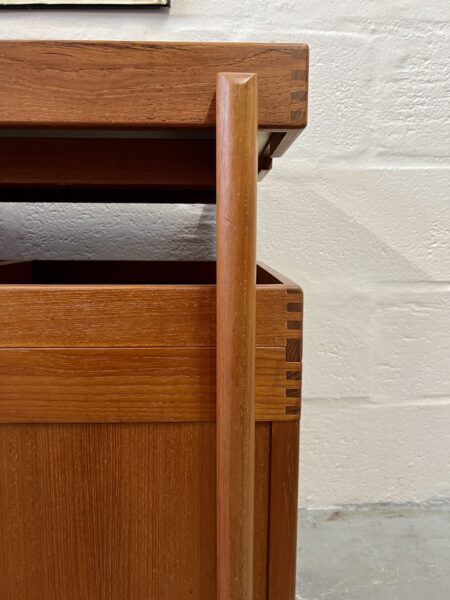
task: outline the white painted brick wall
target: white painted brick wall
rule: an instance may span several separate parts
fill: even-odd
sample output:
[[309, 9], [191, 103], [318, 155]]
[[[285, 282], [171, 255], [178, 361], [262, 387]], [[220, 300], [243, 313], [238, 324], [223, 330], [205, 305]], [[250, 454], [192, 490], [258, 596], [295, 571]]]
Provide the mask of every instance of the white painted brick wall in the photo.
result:
[[[230, 0], [226, 2], [174, 0], [171, 13], [126, 12], [0, 12], [0, 38], [298, 41], [311, 44], [311, 88], [310, 125], [292, 150], [276, 166], [261, 186], [259, 213], [259, 256], [303, 285], [306, 298], [305, 370], [301, 486], [301, 503], [311, 507], [344, 503], [421, 501], [450, 498], [450, 118], [450, 11], [448, 0], [335, 0], [323, 3], [312, 0]], [[213, 253], [214, 214], [211, 208], [174, 206], [56, 206], [4, 205], [0, 207], [0, 257], [84, 257], [113, 258], [210, 257]]]

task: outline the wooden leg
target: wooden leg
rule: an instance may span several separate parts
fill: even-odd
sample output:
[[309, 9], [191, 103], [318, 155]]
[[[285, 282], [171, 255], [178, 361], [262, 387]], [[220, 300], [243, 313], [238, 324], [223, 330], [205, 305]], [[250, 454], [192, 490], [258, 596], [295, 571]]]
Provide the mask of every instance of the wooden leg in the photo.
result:
[[256, 196], [257, 174], [257, 78], [255, 74], [231, 73], [219, 73], [217, 81], [217, 574], [218, 600], [253, 600], [254, 463], [255, 459], [255, 326], [256, 273]]

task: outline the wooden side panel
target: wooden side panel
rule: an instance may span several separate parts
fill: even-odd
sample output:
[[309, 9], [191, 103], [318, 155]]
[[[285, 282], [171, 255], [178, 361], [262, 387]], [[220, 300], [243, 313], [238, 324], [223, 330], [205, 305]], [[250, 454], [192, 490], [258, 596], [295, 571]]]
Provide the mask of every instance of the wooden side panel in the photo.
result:
[[54, 185], [87, 186], [117, 186], [180, 189], [213, 189], [215, 185], [215, 140], [119, 139], [111, 139], [9, 138], [0, 138], [0, 186], [17, 185], [48, 186]]
[[[216, 303], [214, 286], [94, 286], [78, 286], [0, 285], [0, 348], [51, 347], [124, 347], [215, 346], [216, 334]], [[257, 286], [257, 314], [256, 335], [257, 345], [264, 347], [285, 345], [286, 322], [285, 317], [286, 291], [284, 285]]]
[[296, 570], [296, 556], [298, 497], [299, 441], [299, 421], [287, 423], [273, 423], [271, 439], [270, 530], [268, 600], [295, 600]]
[[[215, 430], [214, 424], [30, 425], [0, 425], [0, 597], [4, 600], [151, 600], [212, 600], [216, 597], [215, 532]], [[255, 565], [255, 600], [266, 600], [267, 568], [267, 533], [270, 424], [259, 424], [257, 428], [257, 479], [259, 492], [256, 496]]]
[[13, 283], [17, 283], [32, 282], [32, 261], [0, 261], [0, 285], [4, 282]]
[[122, 188], [118, 186], [113, 188], [109, 187], [97, 186], [94, 193], [85, 193], [84, 186], [65, 186], [45, 187], [45, 193], [36, 194], [35, 186], [29, 187], [21, 185], [21, 181], [17, 180], [14, 186], [1, 186], [1, 202], [30, 203], [55, 203], [100, 204], [104, 203], [119, 204], [201, 204], [208, 205], [215, 204], [215, 190], [201, 189], [172, 189], [168, 188], [160, 189], [144, 187], [137, 187]]
[[259, 75], [259, 127], [264, 128], [300, 128], [306, 125], [307, 84], [308, 74], [308, 47], [301, 44], [246, 44], [158, 43], [46, 41], [37, 42], [21, 41], [2, 41], [0, 47], [0, 127], [91, 127], [122, 128], [213, 127], [215, 122], [215, 76], [219, 71], [254, 72]]
[[[216, 383], [215, 350], [210, 348], [97, 349], [69, 349], [0, 349], [0, 422], [140, 422], [215, 421], [216, 399]], [[286, 414], [285, 381], [285, 357], [283, 348], [258, 348], [256, 355], [256, 419], [263, 421], [294, 419], [298, 416]]]

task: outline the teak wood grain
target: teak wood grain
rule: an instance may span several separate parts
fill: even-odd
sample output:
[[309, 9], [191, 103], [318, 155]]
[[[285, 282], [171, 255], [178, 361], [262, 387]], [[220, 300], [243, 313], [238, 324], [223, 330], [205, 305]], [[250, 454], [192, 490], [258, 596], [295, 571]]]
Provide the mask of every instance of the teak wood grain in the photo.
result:
[[[0, 138], [0, 186], [28, 186], [117, 187], [211, 190], [215, 189], [215, 140], [153, 139], [38, 138]], [[0, 188], [0, 200], [4, 194]], [[41, 199], [35, 194], [34, 201]]]
[[[215, 348], [70, 349], [0, 349], [0, 422], [187, 422], [215, 421], [216, 397]], [[291, 404], [285, 394], [291, 382], [286, 381], [286, 361], [284, 348], [258, 348], [256, 354], [256, 407], [253, 418], [259, 421], [285, 421], [299, 418], [285, 410]]]
[[217, 243], [217, 418], [217, 572], [218, 600], [253, 600], [253, 552], [255, 460], [255, 408], [256, 228], [257, 140], [257, 78], [255, 74], [220, 73], [217, 78]]
[[[155, 286], [137, 285], [20, 285], [2, 284], [0, 288], [0, 348], [49, 347], [156, 347], [203, 346], [212, 347], [216, 345], [216, 286], [196, 286], [174, 285]], [[263, 347], [285, 346], [287, 289], [282, 285], [260, 285], [257, 290], [256, 323], [256, 345]]]
[[221, 71], [253, 72], [259, 75], [259, 127], [269, 129], [296, 129], [306, 126], [308, 63], [308, 47], [302, 44], [245, 44], [146, 42], [15, 41], [1, 41], [0, 46], [0, 127], [139, 128], [213, 128], [215, 123], [216, 74]]
[[298, 491], [299, 439], [299, 421], [287, 423], [273, 423], [271, 430], [271, 481], [270, 504], [270, 551], [268, 567], [268, 600], [294, 600], [296, 587], [296, 561], [297, 521], [298, 507], [297, 503]]
[[[212, 600], [216, 597], [215, 520], [215, 425], [208, 423], [171, 424], [78, 424], [0, 425], [0, 598], [6, 600]], [[260, 486], [255, 498], [255, 600], [267, 600], [268, 521], [270, 464], [270, 424], [258, 424], [256, 428], [256, 475]]]
[[[192, 188], [157, 188], [141, 186], [124, 188], [119, 185], [112, 187], [93, 185], [48, 186], [36, 187], [29, 187], [22, 185], [20, 179], [13, 184], [5, 186], [0, 185], [0, 202], [28, 203], [32, 202], [44, 204], [54, 203], [67, 204], [73, 203], [80, 204], [101, 204], [105, 203], [114, 204], [197, 204], [208, 205], [215, 204], [215, 190]], [[27, 181], [26, 170], [21, 171]]]
[[102, 284], [65, 283], [58, 279], [85, 267], [51, 267], [14, 263], [0, 265], [0, 600], [189, 600], [293, 600], [295, 592], [295, 545], [301, 369], [302, 291], [284, 282], [275, 285], [269, 271], [256, 283], [255, 254], [257, 128], [270, 132], [258, 166], [263, 174], [307, 124], [308, 49], [305, 45], [76, 42], [0, 42], [0, 129], [31, 129], [25, 135], [40, 136], [36, 129], [110, 130], [114, 129], [169, 130], [180, 137], [172, 144], [166, 140], [99, 140], [35, 139], [30, 143], [0, 137], [0, 186], [62, 186], [58, 193], [79, 186], [151, 188], [143, 193], [165, 188], [173, 201], [182, 190], [207, 194], [208, 201], [213, 200], [215, 164], [211, 140], [181, 140], [183, 132], [209, 138], [217, 126], [218, 285], [148, 285], [134, 272], [123, 286], [108, 283], [114, 267], [103, 265], [105, 279]]
[[0, 261], [0, 284], [6, 282], [14, 284], [17, 283], [19, 284], [24, 282], [31, 281], [32, 273], [32, 261]]

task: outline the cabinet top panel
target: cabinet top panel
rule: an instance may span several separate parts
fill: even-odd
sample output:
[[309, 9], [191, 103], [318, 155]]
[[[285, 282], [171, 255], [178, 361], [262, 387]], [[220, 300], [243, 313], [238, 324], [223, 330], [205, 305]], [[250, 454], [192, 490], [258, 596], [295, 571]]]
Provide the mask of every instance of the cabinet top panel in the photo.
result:
[[308, 47], [303, 44], [190, 43], [39, 41], [2, 41], [0, 45], [0, 127], [4, 128], [181, 129], [212, 129], [215, 124], [215, 102], [216, 76], [218, 72], [252, 72], [258, 74], [259, 112], [259, 129], [285, 131], [305, 128], [307, 117]]

